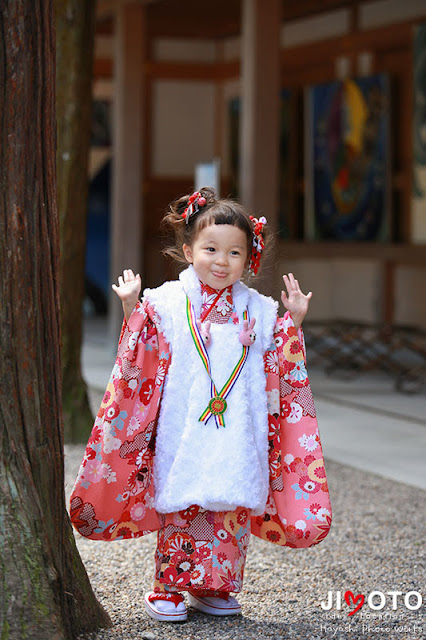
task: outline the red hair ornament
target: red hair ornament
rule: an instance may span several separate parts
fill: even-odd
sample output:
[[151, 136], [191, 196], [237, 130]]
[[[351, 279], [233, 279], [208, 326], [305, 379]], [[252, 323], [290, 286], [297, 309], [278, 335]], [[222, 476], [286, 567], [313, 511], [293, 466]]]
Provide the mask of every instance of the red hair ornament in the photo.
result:
[[189, 223], [190, 217], [194, 215], [198, 212], [200, 208], [206, 206], [206, 200], [198, 190], [189, 197], [188, 201], [188, 205], [182, 214], [182, 218], [184, 218], [187, 225]]
[[260, 265], [261, 254], [262, 254], [265, 244], [264, 245], [263, 231], [264, 227], [267, 223], [266, 217], [262, 217], [258, 219], [253, 216], [250, 216], [250, 220], [252, 221], [254, 226], [253, 231], [253, 243], [252, 252], [250, 258], [248, 270], [251, 275], [257, 275]]

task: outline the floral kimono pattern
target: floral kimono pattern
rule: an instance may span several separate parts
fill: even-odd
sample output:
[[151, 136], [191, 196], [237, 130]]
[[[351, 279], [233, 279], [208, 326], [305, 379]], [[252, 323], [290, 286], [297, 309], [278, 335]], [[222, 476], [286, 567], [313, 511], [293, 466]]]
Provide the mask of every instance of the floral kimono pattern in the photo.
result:
[[[256, 517], [243, 507], [231, 512], [211, 512], [194, 505], [182, 512], [171, 514], [158, 514], [154, 508], [153, 466], [156, 429], [163, 387], [172, 355], [161, 329], [161, 319], [147, 300], [138, 302], [127, 323], [123, 323], [116, 361], [87, 445], [71, 498], [71, 521], [80, 534], [91, 539], [110, 540], [139, 537], [154, 531], [158, 532], [154, 586], [158, 590], [198, 589], [207, 592], [238, 592], [241, 588], [245, 559], [250, 533], [276, 544], [297, 548], [308, 547], [318, 543], [326, 537], [331, 524], [331, 507], [314, 404], [307, 374], [302, 330], [296, 331], [289, 313], [277, 319], [273, 344], [263, 357], [268, 401], [270, 491], [265, 513]], [[232, 302], [232, 286], [219, 292], [202, 285], [203, 302], [201, 319], [213, 322], [238, 322]]]
[[179, 591], [188, 590], [202, 592], [206, 595], [235, 592], [239, 592], [242, 587], [245, 562], [250, 536], [250, 509], [240, 508], [234, 511], [220, 512], [207, 511], [195, 505], [182, 512], [165, 515], [163, 527], [159, 530], [155, 558], [156, 566], [154, 584], [154, 591]]

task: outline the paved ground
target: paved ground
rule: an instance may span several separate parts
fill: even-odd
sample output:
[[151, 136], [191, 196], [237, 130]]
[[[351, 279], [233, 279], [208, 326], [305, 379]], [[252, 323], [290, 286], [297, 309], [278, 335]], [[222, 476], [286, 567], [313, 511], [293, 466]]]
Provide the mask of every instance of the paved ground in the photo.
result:
[[315, 401], [324, 450], [327, 457], [336, 461], [395, 480], [426, 489], [426, 394], [410, 395], [395, 392], [392, 379], [383, 375], [365, 374], [351, 380], [339, 380], [325, 376], [320, 370], [316, 369], [309, 373]]

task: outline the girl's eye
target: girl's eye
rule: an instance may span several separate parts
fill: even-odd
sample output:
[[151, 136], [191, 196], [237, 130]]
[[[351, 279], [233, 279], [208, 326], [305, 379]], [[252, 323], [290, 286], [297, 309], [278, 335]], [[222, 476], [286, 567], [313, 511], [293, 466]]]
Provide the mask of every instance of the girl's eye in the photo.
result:
[[240, 254], [240, 252], [236, 250], [231, 252], [232, 255], [236, 255], [239, 256]]
[[212, 252], [216, 251], [215, 250], [214, 247], [207, 247], [207, 251]]

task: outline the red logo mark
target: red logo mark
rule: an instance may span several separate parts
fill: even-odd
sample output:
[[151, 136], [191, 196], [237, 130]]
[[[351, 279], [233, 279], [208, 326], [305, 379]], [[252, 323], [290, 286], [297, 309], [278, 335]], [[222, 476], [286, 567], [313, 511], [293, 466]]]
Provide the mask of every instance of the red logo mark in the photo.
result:
[[[356, 597], [352, 591], [346, 591], [344, 595], [345, 600], [347, 605], [349, 606], [353, 603], [355, 605], [357, 604], [356, 608], [352, 611], [348, 613], [348, 617], [353, 615], [363, 606], [365, 599], [364, 595], [360, 594], [359, 593]], [[359, 602], [359, 604], [356, 603]]]

